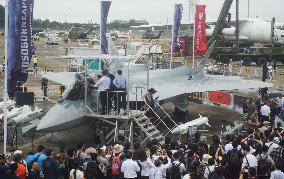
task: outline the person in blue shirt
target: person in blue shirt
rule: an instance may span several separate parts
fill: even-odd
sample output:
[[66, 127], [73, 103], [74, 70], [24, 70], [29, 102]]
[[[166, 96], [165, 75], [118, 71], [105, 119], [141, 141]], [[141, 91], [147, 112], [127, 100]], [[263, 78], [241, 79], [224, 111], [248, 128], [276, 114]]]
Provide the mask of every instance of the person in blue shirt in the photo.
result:
[[26, 159], [26, 161], [28, 165], [31, 164], [36, 161], [38, 164], [40, 171], [42, 168], [42, 164], [43, 162], [47, 157], [45, 153], [45, 147], [43, 145], [39, 145], [38, 148], [38, 153], [37, 153], [33, 155], [28, 155]]

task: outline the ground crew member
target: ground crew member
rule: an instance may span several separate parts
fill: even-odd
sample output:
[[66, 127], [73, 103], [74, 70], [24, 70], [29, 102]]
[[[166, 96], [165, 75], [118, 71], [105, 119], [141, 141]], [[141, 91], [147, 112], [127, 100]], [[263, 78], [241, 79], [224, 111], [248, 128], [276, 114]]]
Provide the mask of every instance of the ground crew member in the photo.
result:
[[33, 60], [34, 69], [36, 70], [38, 63], [38, 59], [36, 55], [33, 55], [32, 62]]
[[263, 71], [262, 76], [262, 81], [265, 82], [268, 76], [268, 71], [267, 62], [264, 62], [263, 65], [262, 73]]
[[33, 60], [34, 69], [34, 73], [36, 77], [38, 70], [38, 66], [37, 68], [38, 64], [38, 59], [36, 55], [33, 55], [32, 62]]

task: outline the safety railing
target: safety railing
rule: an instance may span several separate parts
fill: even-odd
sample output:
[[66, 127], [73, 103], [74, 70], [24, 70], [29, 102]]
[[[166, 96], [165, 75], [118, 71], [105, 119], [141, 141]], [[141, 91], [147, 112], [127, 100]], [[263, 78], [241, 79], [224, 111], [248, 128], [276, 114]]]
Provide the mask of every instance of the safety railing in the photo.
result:
[[[84, 103], [87, 110], [88, 111], [92, 114], [111, 115], [114, 116], [118, 116], [125, 115], [127, 112], [127, 93], [126, 91], [122, 91], [96, 90], [92, 90], [90, 94], [87, 95], [87, 99], [88, 98], [92, 95], [96, 101], [95, 105], [90, 106], [88, 102]], [[120, 111], [121, 109], [125, 110], [121, 113]], [[84, 101], [88, 101], [88, 99], [87, 100]]]
[[[153, 109], [144, 99], [145, 105], [139, 110], [142, 111], [142, 108], [147, 109], [144, 111], [149, 110], [155, 115], [152, 119], [153, 120], [152, 125], [156, 126], [157, 127], [162, 124], [163, 124], [164, 128], [165, 126], [167, 130], [163, 133], [161, 133], [164, 137], [168, 135], [168, 134], [172, 132], [172, 130], [179, 126], [177, 124], [168, 113], [164, 110], [162, 106], [158, 105], [157, 108]], [[163, 117], [162, 117], [159, 115], [157, 113], [155, 109], [161, 109], [162, 114], [163, 112]], [[173, 127], [169, 127], [169, 125], [165, 123], [170, 122], [171, 122]], [[166, 120], [167, 119], [169, 120]]]

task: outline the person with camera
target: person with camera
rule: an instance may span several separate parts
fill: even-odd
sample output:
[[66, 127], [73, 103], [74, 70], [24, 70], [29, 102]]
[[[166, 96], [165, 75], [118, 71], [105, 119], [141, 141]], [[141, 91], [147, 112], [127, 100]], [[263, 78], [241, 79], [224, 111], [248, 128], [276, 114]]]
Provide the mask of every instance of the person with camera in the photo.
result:
[[268, 150], [268, 146], [264, 145], [262, 148], [262, 154], [257, 155], [258, 162], [257, 171], [257, 177], [260, 179], [269, 179], [271, 170], [274, 165], [275, 165], [273, 159], [267, 154]]
[[249, 145], [245, 144], [242, 149], [243, 151], [244, 156], [243, 159], [242, 165], [242, 169], [248, 169], [252, 167], [256, 168], [257, 166], [257, 161], [258, 161], [256, 157], [251, 153], [251, 149]]
[[253, 167], [252, 167], [248, 169], [241, 169], [241, 171], [239, 179], [256, 179], [256, 169]]

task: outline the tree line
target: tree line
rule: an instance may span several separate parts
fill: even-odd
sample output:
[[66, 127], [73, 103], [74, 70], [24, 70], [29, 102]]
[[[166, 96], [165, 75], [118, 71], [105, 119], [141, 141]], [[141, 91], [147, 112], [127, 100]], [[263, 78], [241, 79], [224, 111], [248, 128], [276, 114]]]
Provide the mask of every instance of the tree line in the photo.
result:
[[[51, 21], [48, 19], [34, 19], [33, 22], [33, 29], [40, 29], [44, 30], [48, 29], [53, 30], [69, 30], [71, 27], [78, 26], [88, 29], [91, 25], [92, 26], [98, 29], [100, 25], [96, 24], [84, 23], [69, 23], [65, 22], [63, 23], [55, 21]], [[129, 27], [133, 26], [142, 25], [142, 23], [140, 23], [133, 19], [131, 19], [126, 23], [119, 23], [118, 21], [114, 21], [107, 24], [107, 28], [120, 30], [123, 29], [129, 29]], [[0, 29], [4, 29], [5, 21], [5, 10], [4, 6], [0, 5]]]

